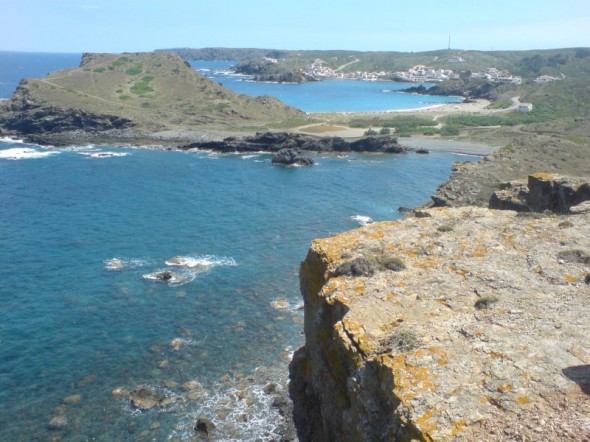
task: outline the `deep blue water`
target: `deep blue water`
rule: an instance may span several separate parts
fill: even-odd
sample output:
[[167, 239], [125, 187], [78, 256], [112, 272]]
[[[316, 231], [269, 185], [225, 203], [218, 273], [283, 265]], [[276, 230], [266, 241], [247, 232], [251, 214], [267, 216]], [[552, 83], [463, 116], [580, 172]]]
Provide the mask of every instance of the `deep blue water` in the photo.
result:
[[[199, 415], [212, 419], [218, 426], [213, 440], [270, 440], [281, 418], [270, 405], [273, 397], [262, 392], [264, 385], [277, 382], [279, 390], [285, 390], [289, 353], [302, 344], [302, 315], [297, 272], [312, 239], [358, 227], [360, 215], [377, 221], [399, 217], [396, 207], [420, 205], [449, 176], [451, 163], [473, 158], [436, 152], [431, 154], [323, 156], [315, 157], [318, 165], [308, 168], [279, 168], [271, 166], [269, 155], [222, 155], [102, 146], [79, 146], [59, 151], [2, 140], [0, 144], [0, 383], [0, 441], [52, 440], [191, 440], [193, 424]], [[126, 397], [115, 394], [120, 389], [131, 390], [143, 384], [171, 402], [162, 409], [140, 412], [131, 407]], [[55, 59], [19, 62], [24, 77], [80, 62], [60, 55]], [[146, 279], [151, 273], [165, 270], [177, 273], [180, 281], [170, 284]], [[174, 257], [203, 265], [189, 268], [166, 265]], [[62, 429], [51, 429], [49, 423], [57, 417], [66, 423]], [[204, 391], [186, 390], [197, 380]], [[20, 77], [12, 72], [14, 87]]]
[[213, 80], [237, 92], [254, 96], [271, 95], [290, 105], [307, 112], [355, 112], [384, 111], [421, 108], [451, 102], [461, 102], [463, 97], [430, 96], [404, 93], [401, 90], [417, 84], [386, 81], [330, 80], [297, 84], [264, 83], [251, 81], [251, 77], [233, 74], [227, 70], [236, 63], [232, 61], [194, 61], [190, 64], [201, 73]]
[[12, 52], [0, 51], [0, 98], [9, 98], [16, 88], [20, 80], [25, 77], [39, 78], [44, 76], [53, 71], [66, 68], [78, 67], [80, 63], [81, 54], [69, 53], [34, 53]]

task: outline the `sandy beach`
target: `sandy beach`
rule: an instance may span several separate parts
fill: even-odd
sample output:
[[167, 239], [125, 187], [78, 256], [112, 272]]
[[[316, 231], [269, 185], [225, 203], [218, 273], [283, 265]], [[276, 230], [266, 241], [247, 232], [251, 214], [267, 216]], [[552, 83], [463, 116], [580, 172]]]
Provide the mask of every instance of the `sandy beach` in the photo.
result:
[[[436, 120], [441, 117], [453, 114], [463, 113], [476, 114], [490, 114], [490, 110], [486, 109], [490, 102], [484, 99], [478, 99], [464, 103], [452, 103], [429, 106], [424, 108], [389, 111], [369, 112], [348, 112], [329, 115], [345, 115], [350, 118], [360, 118], [368, 116], [387, 117], [393, 114], [400, 115], [412, 115], [429, 116]], [[432, 151], [443, 151], [471, 155], [484, 156], [496, 151], [498, 147], [475, 143], [462, 142], [434, 137], [413, 136], [406, 138], [400, 138], [399, 143], [414, 148], [423, 148]], [[344, 138], [355, 138], [362, 137], [366, 131], [366, 128], [352, 128], [342, 124], [319, 123], [299, 127], [296, 131], [302, 133], [323, 136], [338, 136]], [[310, 114], [323, 118], [327, 118], [328, 114]]]

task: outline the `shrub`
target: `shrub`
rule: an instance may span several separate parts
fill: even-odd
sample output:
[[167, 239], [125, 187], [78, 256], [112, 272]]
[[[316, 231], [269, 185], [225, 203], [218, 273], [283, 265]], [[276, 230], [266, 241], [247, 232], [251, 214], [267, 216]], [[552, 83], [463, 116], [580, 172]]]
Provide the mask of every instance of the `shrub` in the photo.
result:
[[100, 73], [107, 71], [105, 67], [98, 67], [93, 70], [93, 72]]
[[563, 228], [569, 228], [573, 227], [573, 223], [572, 223], [569, 221], [563, 221], [559, 223], [558, 227]]
[[345, 263], [341, 264], [334, 272], [334, 276], [370, 276], [374, 274], [377, 269], [375, 263], [361, 257]]
[[137, 63], [132, 67], [126, 70], [125, 73], [128, 75], [137, 75], [141, 73], [143, 69], [142, 65], [141, 63]]
[[405, 263], [401, 259], [394, 256], [390, 254], [384, 254], [382, 255], [378, 255], [371, 257], [371, 261], [375, 262], [379, 268], [385, 270], [385, 269], [395, 271], [400, 271], [406, 268]]
[[446, 136], [455, 136], [459, 135], [459, 129], [457, 126], [448, 124], [443, 126], [440, 130], [440, 134]]
[[558, 259], [571, 263], [577, 263], [590, 264], [590, 254], [582, 250], [578, 249], [567, 250], [563, 251], [558, 254]]
[[368, 136], [373, 136], [378, 134], [378, 132], [372, 129], [369, 129], [363, 133], [365, 134], [363, 135]]
[[587, 273], [584, 280], [586, 284], [590, 285], [590, 273]]
[[381, 128], [379, 132], [380, 135], [389, 135], [391, 132], [390, 128], [389, 128], [383, 127], [385, 128]]
[[454, 230], [452, 226], [446, 225], [442, 225], [437, 228], [437, 231], [442, 233], [449, 232], [453, 231]]
[[476, 309], [482, 309], [491, 307], [491, 305], [499, 301], [499, 297], [492, 295], [488, 295], [480, 298], [476, 301], [474, 305]]

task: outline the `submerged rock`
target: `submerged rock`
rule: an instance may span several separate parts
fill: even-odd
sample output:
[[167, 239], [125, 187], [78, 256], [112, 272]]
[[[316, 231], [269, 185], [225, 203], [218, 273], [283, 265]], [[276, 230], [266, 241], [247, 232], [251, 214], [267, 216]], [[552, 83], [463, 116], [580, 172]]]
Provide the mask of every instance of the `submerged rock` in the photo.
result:
[[68, 423], [66, 416], [62, 415], [59, 415], [54, 417], [49, 421], [48, 426], [50, 429], [54, 430], [64, 428]]
[[149, 410], [158, 407], [162, 406], [162, 402], [164, 398], [155, 391], [146, 387], [138, 387], [129, 393], [128, 397], [133, 407], [143, 410]]

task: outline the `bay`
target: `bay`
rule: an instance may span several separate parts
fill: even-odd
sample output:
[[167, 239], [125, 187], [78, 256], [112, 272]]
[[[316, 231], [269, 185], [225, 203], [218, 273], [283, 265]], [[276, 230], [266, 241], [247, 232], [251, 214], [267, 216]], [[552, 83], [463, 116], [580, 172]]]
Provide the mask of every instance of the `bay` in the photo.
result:
[[[252, 96], [269, 95], [277, 98], [287, 104], [307, 112], [384, 112], [423, 108], [448, 103], [464, 101], [462, 97], [450, 96], [432, 96], [404, 93], [403, 89], [416, 85], [416, 83], [409, 83], [389, 81], [329, 80], [310, 82], [300, 84], [259, 82], [253, 81], [251, 76], [239, 75], [234, 74], [230, 69], [236, 63], [232, 61], [194, 61], [190, 64], [198, 71], [211, 79], [236, 92]], [[431, 87], [430, 83], [424, 86]]]
[[[356, 227], [369, 220], [398, 219], [397, 206], [411, 207], [426, 201], [440, 183], [449, 177], [451, 163], [476, 158], [439, 152], [429, 154], [313, 156], [318, 165], [308, 168], [280, 168], [271, 166], [269, 155], [217, 155], [113, 146], [76, 146], [57, 150], [0, 139], [0, 313], [0, 440], [184, 440], [192, 440], [196, 418], [207, 417], [217, 425], [212, 440], [273, 440], [285, 422], [272, 404], [276, 394], [286, 393], [289, 355], [303, 343], [301, 302], [298, 279], [298, 268], [312, 240]], [[38, 76], [55, 69], [78, 65], [79, 57], [29, 55], [8, 69], [14, 88], [22, 76]], [[127, 391], [151, 391], [164, 402], [149, 411], [132, 406]], [[162, 281], [149, 276], [164, 271], [176, 273], [178, 280]]]

